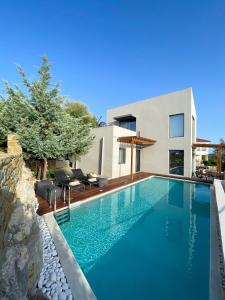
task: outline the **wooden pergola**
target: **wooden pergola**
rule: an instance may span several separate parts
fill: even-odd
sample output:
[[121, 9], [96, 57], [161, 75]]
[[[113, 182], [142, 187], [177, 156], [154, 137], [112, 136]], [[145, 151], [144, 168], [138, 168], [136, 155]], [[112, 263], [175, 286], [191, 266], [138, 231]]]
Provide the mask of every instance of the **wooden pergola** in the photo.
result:
[[117, 141], [121, 143], [131, 144], [131, 180], [133, 180], [133, 155], [134, 145], [139, 145], [143, 147], [146, 146], [154, 145], [156, 142], [156, 140], [141, 137], [133, 136], [124, 136], [122, 137], [118, 137]]
[[225, 149], [225, 144], [214, 144], [198, 143], [194, 143], [192, 147], [194, 149], [201, 147], [206, 148], [213, 148], [217, 150], [217, 154], [216, 152], [217, 158], [217, 174], [218, 178], [221, 178], [222, 168], [222, 159], [223, 149]]

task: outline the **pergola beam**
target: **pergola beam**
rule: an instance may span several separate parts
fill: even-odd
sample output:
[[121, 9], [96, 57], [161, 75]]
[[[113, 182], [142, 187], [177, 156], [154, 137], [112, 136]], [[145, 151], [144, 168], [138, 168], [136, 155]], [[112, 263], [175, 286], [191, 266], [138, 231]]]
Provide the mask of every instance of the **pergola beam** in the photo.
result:
[[224, 148], [225, 150], [225, 144], [212, 144], [198, 143], [194, 143], [192, 146], [192, 148], [195, 148], [193, 149], [201, 147], [208, 148]]
[[130, 167], [131, 173], [131, 180], [133, 180], [133, 161], [134, 153], [133, 155], [134, 149], [134, 145], [138, 145], [145, 146], [154, 145], [156, 142], [156, 140], [141, 137], [133, 136], [125, 136], [123, 137], [118, 137], [117, 140], [118, 142], [123, 143], [131, 144], [131, 169]]
[[156, 143], [156, 140], [140, 137], [134, 136], [125, 136], [123, 137], [118, 137], [117, 141], [123, 143], [124, 143], [133, 144], [131, 143], [138, 145], [152, 145]]

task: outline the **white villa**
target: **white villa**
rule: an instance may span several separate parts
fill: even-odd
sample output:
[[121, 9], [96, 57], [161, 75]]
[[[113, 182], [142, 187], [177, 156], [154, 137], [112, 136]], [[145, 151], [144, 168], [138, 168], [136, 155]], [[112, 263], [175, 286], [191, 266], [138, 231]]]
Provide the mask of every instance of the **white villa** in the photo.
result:
[[192, 148], [192, 144], [196, 142], [196, 113], [192, 89], [188, 88], [183, 90], [136, 102], [108, 110], [107, 113], [107, 122], [108, 126], [92, 129], [96, 138], [92, 147], [87, 155], [83, 156], [77, 164], [84, 172], [88, 172], [92, 171], [103, 176], [110, 178], [114, 178], [130, 174], [132, 172], [148, 172], [167, 175], [171, 174], [191, 177], [194, 170], [195, 166]]
[[[210, 148], [205, 147], [201, 147], [203, 146], [196, 148], [195, 152], [196, 162], [197, 165], [201, 165], [203, 162], [204, 161], [208, 161], [209, 149]], [[196, 139], [196, 144], [204, 144], [208, 145], [211, 141], [205, 139], [199, 138]]]

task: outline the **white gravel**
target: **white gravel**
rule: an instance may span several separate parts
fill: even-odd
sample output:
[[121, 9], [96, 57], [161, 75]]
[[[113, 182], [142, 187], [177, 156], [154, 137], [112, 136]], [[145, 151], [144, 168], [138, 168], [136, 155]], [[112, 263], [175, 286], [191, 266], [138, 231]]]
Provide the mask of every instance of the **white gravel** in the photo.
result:
[[53, 240], [49, 232], [47, 225], [42, 217], [38, 216], [38, 220], [41, 231], [43, 244], [43, 267], [40, 276], [38, 284], [38, 288], [52, 300], [73, 300], [72, 293], [68, 284], [60, 262]]

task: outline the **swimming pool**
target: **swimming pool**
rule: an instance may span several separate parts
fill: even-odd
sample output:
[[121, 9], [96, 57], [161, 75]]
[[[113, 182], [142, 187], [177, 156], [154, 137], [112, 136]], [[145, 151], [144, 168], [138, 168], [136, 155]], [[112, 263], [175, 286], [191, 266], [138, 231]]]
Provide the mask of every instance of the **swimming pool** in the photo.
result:
[[209, 299], [209, 234], [210, 212], [210, 186], [208, 185], [177, 180], [158, 178], [154, 177], [118, 191], [81, 205], [71, 210], [70, 221], [60, 225], [61, 230], [95, 294], [99, 300], [136, 299], [164, 299], [205, 300]]

